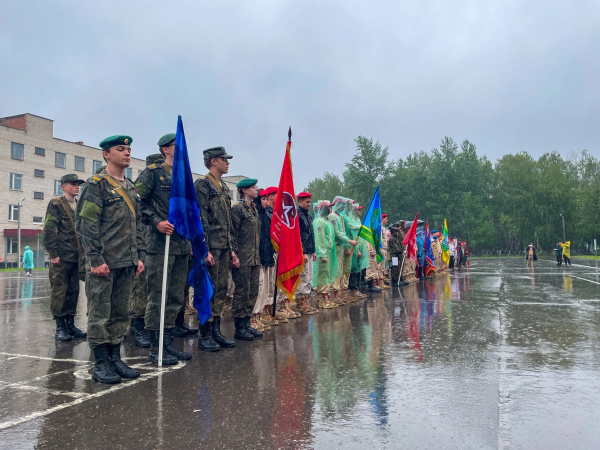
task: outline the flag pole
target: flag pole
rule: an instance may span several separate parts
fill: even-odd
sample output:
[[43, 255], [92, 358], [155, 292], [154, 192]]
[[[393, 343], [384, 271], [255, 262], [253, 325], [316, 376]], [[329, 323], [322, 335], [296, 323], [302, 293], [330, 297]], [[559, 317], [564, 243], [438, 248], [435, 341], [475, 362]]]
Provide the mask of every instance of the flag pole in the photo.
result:
[[160, 320], [159, 344], [158, 363], [158, 367], [162, 367], [163, 346], [164, 334], [165, 303], [166, 303], [167, 278], [168, 264], [169, 250], [170, 244], [170, 235], [166, 234], [165, 250], [163, 270], [162, 291], [161, 299]]

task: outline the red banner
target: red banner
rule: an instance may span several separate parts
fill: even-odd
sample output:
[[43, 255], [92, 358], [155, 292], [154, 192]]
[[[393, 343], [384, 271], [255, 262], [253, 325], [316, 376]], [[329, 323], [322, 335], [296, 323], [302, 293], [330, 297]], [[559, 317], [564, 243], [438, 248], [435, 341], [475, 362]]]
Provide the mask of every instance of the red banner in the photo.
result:
[[277, 261], [277, 287], [292, 301], [296, 290], [300, 281], [300, 275], [303, 270], [303, 255], [293, 181], [291, 157], [291, 139], [287, 144], [285, 157], [273, 212], [270, 234], [274, 248], [279, 253]]
[[415, 247], [416, 239], [416, 233], [418, 218], [418, 213], [417, 213], [413, 222], [410, 228], [403, 241], [403, 244], [406, 248], [406, 258], [415, 262], [417, 261], [416, 254], [416, 245]]

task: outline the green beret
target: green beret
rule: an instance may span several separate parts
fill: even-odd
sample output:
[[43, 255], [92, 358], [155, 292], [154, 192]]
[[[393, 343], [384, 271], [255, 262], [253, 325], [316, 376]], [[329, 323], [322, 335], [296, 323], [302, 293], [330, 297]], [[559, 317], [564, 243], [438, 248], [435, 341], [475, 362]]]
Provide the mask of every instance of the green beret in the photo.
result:
[[148, 166], [152, 164], [161, 164], [165, 162], [165, 157], [161, 154], [151, 154], [146, 157], [146, 165]]
[[174, 141], [176, 137], [176, 133], [168, 133], [170, 134], [166, 134], [159, 139], [158, 144], [159, 147], [167, 146], [167, 144], [169, 144]]
[[215, 147], [203, 151], [204, 159], [204, 160], [208, 160], [213, 158], [220, 157], [228, 159], [230, 159], [234, 157], [228, 154], [227, 154], [224, 147]]
[[122, 135], [116, 135], [107, 138], [102, 141], [99, 145], [102, 150], [105, 150], [111, 147], [119, 145], [130, 145], [134, 141], [130, 136]]
[[80, 184], [86, 183], [85, 182], [85, 180], [79, 179], [77, 175], [75, 174], [69, 174], [62, 176], [60, 181], [62, 185], [63, 184], [69, 182], [77, 182]]
[[250, 178], [247, 178], [240, 180], [236, 185], [237, 188], [246, 188], [251, 187], [257, 184], [258, 180], [256, 179]]

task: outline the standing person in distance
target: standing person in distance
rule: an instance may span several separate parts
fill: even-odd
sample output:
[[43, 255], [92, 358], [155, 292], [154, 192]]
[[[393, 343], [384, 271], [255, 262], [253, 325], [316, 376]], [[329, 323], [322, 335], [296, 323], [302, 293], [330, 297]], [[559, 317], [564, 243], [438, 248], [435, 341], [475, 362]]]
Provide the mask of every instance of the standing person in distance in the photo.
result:
[[83, 188], [78, 204], [76, 229], [81, 238], [86, 256], [86, 294], [88, 301], [88, 342], [94, 353], [95, 365], [91, 379], [104, 383], [117, 383], [123, 378], [139, 378], [140, 372], [127, 366], [121, 359], [120, 348], [129, 321], [128, 307], [132, 292], [135, 275], [144, 271], [144, 259], [146, 250], [141, 223], [141, 213], [138, 196], [134, 184], [125, 177], [124, 170], [130, 166], [132, 137], [117, 135], [105, 139], [99, 144], [107, 166], [104, 173], [89, 178]]
[[570, 241], [566, 241], [566, 243], [560, 243], [560, 246], [562, 250], [562, 255], [565, 263], [565, 267], [571, 267], [570, 254]]
[[526, 265], [531, 265], [532, 268], [535, 260], [536, 262], [537, 260], [536, 250], [532, 243], [530, 243], [527, 248], [526, 251]]
[[224, 147], [215, 147], [203, 151], [205, 166], [209, 172], [194, 182], [208, 253], [206, 260], [210, 276], [215, 286], [215, 290], [211, 303], [212, 318], [201, 326], [198, 349], [210, 352], [218, 351], [222, 348], [230, 348], [235, 346], [235, 342], [222, 335], [220, 328], [222, 311], [227, 294], [230, 265], [239, 269], [239, 261], [232, 249], [231, 235], [232, 231], [231, 212], [231, 199], [228, 188], [222, 180], [222, 176], [228, 173], [231, 155], [227, 154]]
[[296, 292], [296, 302], [298, 310], [302, 313], [310, 315], [318, 313], [318, 308], [313, 308], [310, 304], [310, 297], [312, 285], [313, 273], [313, 263], [316, 259], [315, 246], [315, 239], [313, 225], [313, 219], [309, 212], [312, 202], [312, 194], [306, 192], [302, 192], [297, 195], [298, 201], [298, 206], [297, 208], [302, 246], [303, 250], [304, 266], [303, 271], [300, 276], [300, 283]]
[[234, 339], [249, 340], [262, 337], [262, 332], [252, 327], [250, 323], [258, 295], [260, 274], [260, 256], [259, 252], [261, 233], [261, 224], [258, 212], [255, 205], [254, 200], [258, 195], [258, 190], [256, 186], [257, 179], [246, 178], [236, 184], [241, 201], [232, 207], [231, 213], [232, 221], [232, 250], [238, 255], [239, 267], [232, 268], [232, 275], [235, 288], [232, 303], [232, 310], [235, 327]]
[[61, 187], [64, 195], [49, 201], [44, 222], [43, 244], [50, 257], [49, 275], [51, 287], [50, 309], [56, 322], [55, 340], [60, 341], [69, 341], [73, 338], [84, 338], [88, 335], [74, 325], [79, 294], [79, 261], [83, 256], [80, 242], [75, 229], [75, 220], [77, 208], [77, 197], [84, 180], [78, 179], [77, 174], [69, 174], [61, 177]]
[[136, 182], [136, 187], [141, 200], [141, 207], [144, 223], [151, 225], [146, 258], [146, 280], [148, 299], [145, 316], [145, 326], [148, 331], [151, 343], [148, 361], [158, 365], [159, 358], [159, 340], [163, 276], [166, 242], [166, 235], [170, 235], [170, 240], [167, 269], [167, 287], [165, 303], [163, 349], [162, 362], [166, 365], [175, 365], [180, 360], [188, 360], [192, 358], [191, 353], [177, 350], [173, 345], [173, 330], [179, 317], [183, 320], [184, 295], [191, 252], [191, 243], [180, 235], [168, 221], [173, 160], [175, 152], [175, 132], [161, 136], [158, 142], [159, 149], [166, 161], [161, 164], [150, 164], [139, 176]]

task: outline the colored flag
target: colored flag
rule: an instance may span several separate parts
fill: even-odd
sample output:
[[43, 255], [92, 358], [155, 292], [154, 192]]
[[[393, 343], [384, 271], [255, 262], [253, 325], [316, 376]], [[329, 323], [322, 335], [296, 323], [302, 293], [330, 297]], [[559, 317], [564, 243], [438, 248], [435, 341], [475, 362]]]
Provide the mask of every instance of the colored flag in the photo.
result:
[[363, 219], [358, 237], [361, 237], [371, 244], [376, 249], [376, 259], [378, 264], [384, 259], [381, 251], [382, 244], [381, 239], [381, 224], [382, 220], [381, 213], [381, 209], [379, 191], [379, 187], [377, 187], [373, 195], [366, 213]]
[[449, 265], [450, 257], [449, 247], [448, 240], [448, 235], [447, 222], [445, 218], [444, 220], [444, 225], [442, 235], [441, 245], [442, 251], [442, 261], [447, 265]]
[[295, 200], [291, 156], [291, 127], [287, 135], [289, 136], [275, 204], [273, 210], [270, 233], [272, 243], [276, 252], [278, 252], [276, 286], [292, 301], [300, 281], [300, 275], [303, 270], [304, 261], [299, 226], [298, 214]]
[[200, 217], [200, 213], [188, 156], [187, 148], [181, 116], [178, 116], [178, 120], [175, 143], [175, 151], [172, 171], [168, 220], [182, 237], [191, 241], [193, 253], [193, 266], [188, 277], [188, 284], [194, 288], [194, 306], [198, 311], [199, 322], [203, 325], [211, 316], [210, 302], [214, 293], [214, 286], [207, 269], [205, 258], [208, 253], [203, 229]]
[[406, 248], [406, 258], [411, 260], [417, 262], [415, 241], [416, 241], [417, 226], [418, 218], [418, 214], [417, 212], [415, 218], [410, 228], [403, 241], [403, 244]]
[[433, 252], [432, 245], [431, 233], [429, 229], [428, 223], [426, 223], [425, 236], [425, 256], [426, 260], [425, 267], [425, 276], [428, 277], [435, 271], [434, 256]]

